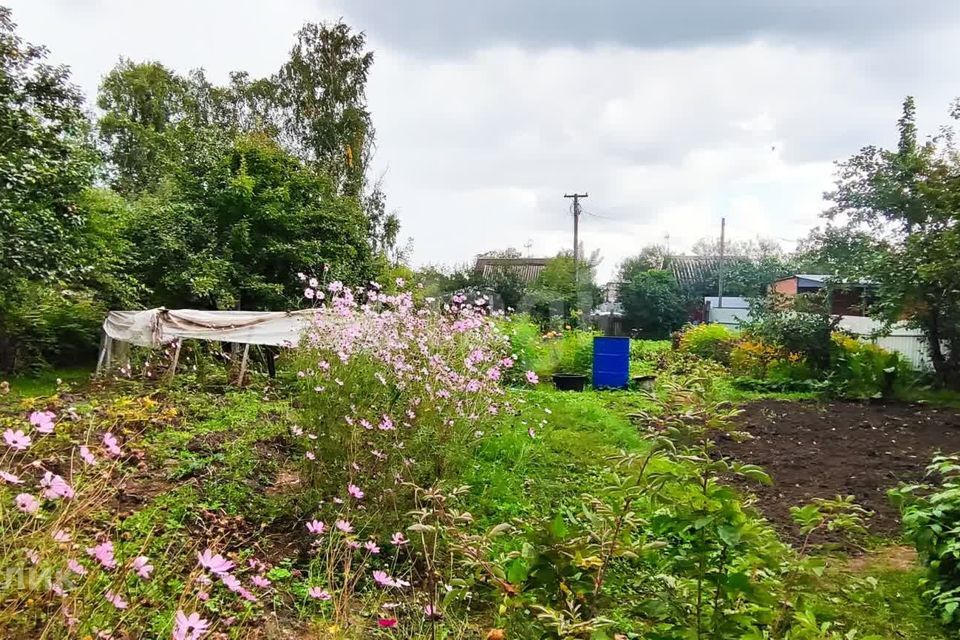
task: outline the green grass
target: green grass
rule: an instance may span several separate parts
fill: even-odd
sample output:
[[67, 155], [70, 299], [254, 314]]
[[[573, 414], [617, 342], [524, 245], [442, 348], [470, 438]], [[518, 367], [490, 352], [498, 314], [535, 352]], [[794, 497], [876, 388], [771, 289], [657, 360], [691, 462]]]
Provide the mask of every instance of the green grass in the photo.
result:
[[488, 436], [479, 442], [473, 467], [465, 472], [464, 481], [474, 488], [471, 498], [473, 513], [486, 523], [492, 524], [516, 517], [553, 515], [561, 505], [574, 502], [580, 495], [598, 486], [606, 464], [605, 458], [622, 450], [644, 450], [645, 442], [624, 414], [609, 410], [606, 403], [616, 392], [563, 393], [554, 391], [531, 391], [511, 390], [509, 399], [518, 409], [517, 414], [503, 417]]
[[843, 629], [857, 628], [859, 634], [855, 637], [896, 638], [911, 640], [933, 640], [957, 637], [941, 626], [922, 596], [918, 581], [924, 575], [920, 567], [902, 568], [888, 565], [881, 562], [853, 570], [841, 566], [828, 569], [818, 584], [817, 596], [811, 603], [818, 620]]
[[91, 374], [89, 368], [78, 367], [72, 368], [50, 369], [34, 375], [23, 375], [11, 377], [6, 379], [10, 386], [10, 395], [23, 398], [51, 395], [57, 391], [58, 385], [57, 380], [60, 379], [64, 385], [71, 387], [82, 386], [90, 380]]
[[[289, 449], [287, 434], [297, 412], [286, 399], [265, 398], [261, 391], [243, 389], [219, 395], [173, 386], [154, 390], [151, 397], [176, 409], [176, 416], [146, 427], [140, 444], [150, 465], [137, 479], [165, 483], [168, 489], [144, 502], [120, 527], [124, 542], [159, 558], [204, 542], [195, 535], [198, 527], [220, 522], [221, 517], [239, 517], [257, 526], [297, 519], [296, 491], [280, 497], [266, 491], [284, 466], [294, 464], [298, 454]], [[496, 423], [477, 439], [473, 459], [456, 481], [472, 486], [466, 505], [482, 528], [515, 519], [540, 520], [578, 508], [584, 493], [600, 493], [608, 480], [608, 457], [621, 451], [643, 452], [649, 446], [629, 415], [658, 408], [653, 396], [635, 391], [556, 392], [545, 384], [539, 389], [507, 389], [507, 399], [515, 411], [503, 411]], [[853, 570], [842, 557], [820, 578], [811, 605], [818, 621], [844, 632], [857, 628], [856, 638], [944, 639], [950, 636], [931, 615], [917, 585], [922, 570], [868, 562]], [[56, 378], [78, 384], [90, 374], [84, 370], [60, 370], [32, 379], [11, 380], [17, 399], [56, 392]], [[770, 398], [804, 401], [814, 394], [776, 394], [747, 392], [733, 388], [728, 377], [715, 380], [713, 390], [722, 399], [737, 403]], [[172, 575], [149, 583], [150, 597], [160, 601], [177, 597], [177, 583]], [[242, 550], [267, 543], [264, 534], [252, 538], [248, 536], [234, 541]], [[610, 611], [614, 617], [628, 617], [637, 602], [626, 602]], [[960, 402], [960, 395], [929, 394], [928, 402]], [[670, 347], [667, 340], [642, 346], [652, 352]], [[131, 388], [129, 400], [136, 401], [145, 393]], [[214, 539], [232, 534], [214, 529], [209, 532]], [[156, 618], [157, 630], [167, 619]]]

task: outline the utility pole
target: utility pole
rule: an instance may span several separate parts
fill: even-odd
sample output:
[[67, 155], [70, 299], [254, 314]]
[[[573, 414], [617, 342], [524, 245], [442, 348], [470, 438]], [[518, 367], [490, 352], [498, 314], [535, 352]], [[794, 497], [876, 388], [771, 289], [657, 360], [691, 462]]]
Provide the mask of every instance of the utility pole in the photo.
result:
[[721, 228], [719, 252], [718, 285], [718, 308], [722, 308], [723, 302], [724, 278], [724, 272], [725, 266], [724, 262], [725, 246], [725, 218], [721, 218]]
[[574, 239], [573, 240], [574, 244], [573, 255], [574, 265], [575, 285], [579, 292], [579, 265], [578, 224], [581, 211], [579, 202], [580, 198], [588, 198], [587, 192], [582, 194], [574, 193], [572, 194], [565, 194], [563, 198], [572, 198], [573, 200]]

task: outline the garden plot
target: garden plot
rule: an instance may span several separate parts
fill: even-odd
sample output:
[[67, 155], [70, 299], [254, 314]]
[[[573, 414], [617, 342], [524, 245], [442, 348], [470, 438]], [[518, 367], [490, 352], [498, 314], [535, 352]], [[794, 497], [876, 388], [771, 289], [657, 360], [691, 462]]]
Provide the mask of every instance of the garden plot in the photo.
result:
[[763, 466], [773, 478], [773, 486], [749, 486], [758, 501], [758, 506], [783, 534], [793, 538], [797, 533], [790, 516], [790, 507], [818, 498], [853, 495], [858, 503], [874, 513], [867, 523], [871, 534], [883, 536], [899, 535], [899, 515], [887, 498], [887, 490], [903, 482], [916, 482], [924, 476], [926, 466], [936, 451], [947, 453], [960, 451], [960, 411], [916, 404], [812, 403], [765, 401], [746, 405], [737, 426], [754, 437], [742, 443], [724, 435], [717, 440], [719, 451], [742, 461]]

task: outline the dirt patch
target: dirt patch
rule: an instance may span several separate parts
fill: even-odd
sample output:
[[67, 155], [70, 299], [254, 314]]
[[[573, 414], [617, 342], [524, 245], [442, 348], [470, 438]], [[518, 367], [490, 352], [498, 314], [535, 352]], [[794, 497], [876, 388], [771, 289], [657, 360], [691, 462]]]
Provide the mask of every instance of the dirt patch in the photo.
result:
[[856, 573], [865, 573], [875, 570], [891, 570], [904, 572], [918, 567], [918, 556], [916, 550], [912, 547], [893, 545], [868, 553], [851, 557], [844, 562], [843, 566], [846, 570]]
[[858, 503], [876, 514], [867, 523], [873, 535], [894, 536], [900, 533], [899, 515], [887, 500], [886, 491], [901, 482], [916, 482], [923, 478], [926, 467], [935, 451], [960, 452], [960, 412], [921, 405], [832, 402], [828, 403], [811, 403], [764, 401], [743, 406], [744, 413], [736, 419], [736, 428], [750, 433], [754, 439], [739, 443], [726, 435], [717, 439], [721, 454], [764, 467], [774, 480], [773, 487], [749, 486], [762, 511], [787, 538], [795, 539], [797, 532], [790, 517], [789, 508], [817, 498], [853, 495]]

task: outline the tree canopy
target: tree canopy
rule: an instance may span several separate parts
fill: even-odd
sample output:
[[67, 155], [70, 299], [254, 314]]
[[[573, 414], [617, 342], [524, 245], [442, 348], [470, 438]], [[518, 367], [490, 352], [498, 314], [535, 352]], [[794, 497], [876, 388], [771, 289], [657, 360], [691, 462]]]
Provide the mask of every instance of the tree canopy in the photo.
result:
[[[287, 61], [273, 75], [257, 79], [240, 70], [223, 86], [212, 83], [200, 69], [181, 75], [159, 61], [121, 60], [104, 76], [95, 100], [100, 114], [94, 122], [84, 108], [84, 96], [70, 83], [68, 69], [46, 63], [46, 49], [22, 42], [7, 8], [0, 8], [0, 213], [0, 368], [10, 369], [29, 359], [41, 361], [61, 328], [96, 339], [95, 324], [109, 306], [187, 306], [201, 308], [283, 309], [298, 306], [302, 291], [297, 272], [358, 284], [397, 271], [399, 224], [378, 181], [367, 174], [375, 143], [372, 117], [366, 105], [366, 82], [373, 60], [364, 36], [343, 23], [307, 24], [297, 33]], [[35, 308], [52, 309], [57, 300], [65, 308], [40, 336]], [[78, 329], [74, 319], [83, 317], [88, 324]]]
[[[870, 278], [876, 285], [871, 313], [892, 322], [903, 318], [925, 333], [933, 365], [941, 381], [954, 387], [960, 387], [960, 210], [960, 155], [954, 141], [956, 132], [949, 127], [924, 142], [918, 138], [914, 99], [906, 98], [898, 125], [899, 139], [895, 150], [869, 146], [839, 165], [835, 190], [827, 195], [834, 205], [825, 215], [831, 221], [847, 221], [824, 236], [825, 244], [846, 258], [836, 266], [851, 275]], [[960, 118], [960, 104], [954, 104], [950, 116]]]

